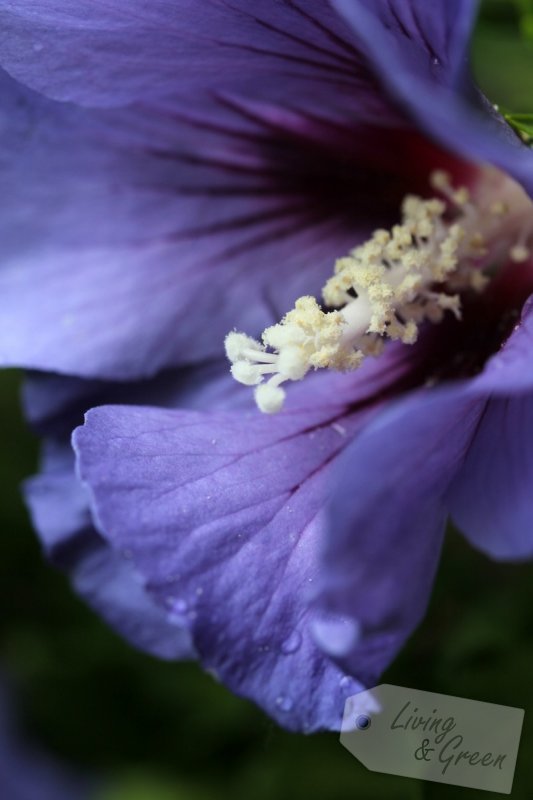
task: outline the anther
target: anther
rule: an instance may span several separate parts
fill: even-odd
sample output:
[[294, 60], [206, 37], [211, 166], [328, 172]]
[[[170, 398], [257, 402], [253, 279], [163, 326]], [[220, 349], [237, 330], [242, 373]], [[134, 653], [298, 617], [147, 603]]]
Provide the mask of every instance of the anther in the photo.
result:
[[[430, 175], [430, 184], [443, 198], [424, 199], [409, 194], [402, 203], [402, 220], [389, 231], [377, 229], [368, 241], [352, 249], [348, 255], [336, 261], [333, 275], [327, 280], [322, 292], [324, 303], [332, 310], [324, 311], [313, 296], [300, 297], [281, 321], [265, 330], [261, 342], [236, 331], [229, 333], [224, 344], [234, 378], [245, 385], [255, 386], [255, 399], [260, 411], [276, 414], [283, 406], [286, 396], [282, 383], [303, 379], [309, 370], [323, 368], [341, 371], [356, 370], [368, 356], [379, 356], [387, 340], [398, 340], [407, 345], [415, 344], [422, 322], [439, 323], [447, 312], [461, 319], [461, 292], [485, 290], [489, 279], [484, 270], [495, 267], [491, 261], [491, 243], [497, 241], [496, 253], [515, 262], [523, 262], [531, 257], [528, 241], [532, 233], [532, 226], [517, 226], [521, 214], [513, 216], [507, 202], [497, 200], [483, 206], [472, 200], [467, 187], [453, 187], [450, 174], [438, 169]], [[521, 231], [517, 238], [511, 226], [504, 228], [510, 218]]]

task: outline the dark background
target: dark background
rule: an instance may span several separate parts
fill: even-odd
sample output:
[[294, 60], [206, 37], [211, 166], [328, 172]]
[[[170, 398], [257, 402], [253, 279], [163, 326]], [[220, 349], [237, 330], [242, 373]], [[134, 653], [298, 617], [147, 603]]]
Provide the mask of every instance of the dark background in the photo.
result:
[[[21, 376], [13, 371], [0, 374], [1, 480], [0, 533], [0, 660], [18, 690], [20, 718], [27, 737], [81, 771], [100, 776], [105, 783], [96, 800], [200, 800], [232, 798], [352, 798], [402, 800], [497, 797], [488, 793], [370, 773], [341, 747], [335, 734], [302, 737], [281, 731], [251, 704], [233, 696], [193, 664], [165, 664], [131, 650], [77, 599], [63, 576], [44, 563], [20, 496], [20, 481], [37, 469], [37, 444], [22, 422], [18, 399]], [[512, 797], [528, 800], [533, 797], [533, 570], [532, 566], [493, 564], [470, 548], [457, 533], [450, 530], [429, 612], [424, 622], [385, 677], [386, 682], [525, 708], [526, 714]], [[492, 101], [513, 112], [533, 112], [533, 13], [529, 16], [530, 1], [492, 0], [484, 4], [473, 47], [477, 78]]]

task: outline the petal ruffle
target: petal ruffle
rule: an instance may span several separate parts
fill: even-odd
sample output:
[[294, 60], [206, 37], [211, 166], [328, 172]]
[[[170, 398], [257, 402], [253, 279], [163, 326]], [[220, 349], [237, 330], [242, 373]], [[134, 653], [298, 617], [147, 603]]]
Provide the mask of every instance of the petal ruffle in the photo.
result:
[[25, 495], [35, 527], [38, 532], [47, 555], [56, 565], [69, 572], [74, 587], [87, 603], [130, 643], [142, 650], [164, 659], [176, 659], [193, 658], [195, 654], [187, 629], [168, 619], [168, 615], [154, 603], [130, 560], [113, 552], [95, 531], [90, 514], [87, 493], [75, 477], [72, 451], [68, 444], [48, 445], [41, 474], [26, 482]]
[[46, 437], [40, 474], [26, 482], [25, 495], [37, 533], [49, 559], [69, 575], [76, 591], [114, 628], [137, 647], [165, 659], [187, 658], [194, 655], [188, 632], [154, 603], [129, 558], [114, 552], [96, 532], [90, 513], [88, 495], [76, 476], [70, 437], [72, 429], [82, 422], [85, 411], [92, 405], [103, 402], [132, 403], [150, 402], [165, 407], [184, 406], [188, 407], [239, 408], [253, 405], [252, 399], [231, 377], [227, 368], [207, 363], [200, 368], [167, 372], [150, 381], [130, 384], [110, 383], [36, 373], [29, 377], [24, 388], [24, 403], [27, 416], [33, 428]]

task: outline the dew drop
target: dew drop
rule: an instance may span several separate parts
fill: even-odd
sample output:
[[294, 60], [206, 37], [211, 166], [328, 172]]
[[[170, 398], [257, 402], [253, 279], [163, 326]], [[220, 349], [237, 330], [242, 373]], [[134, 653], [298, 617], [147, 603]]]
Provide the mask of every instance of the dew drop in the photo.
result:
[[339, 685], [341, 689], [348, 691], [355, 687], [355, 682], [353, 678], [345, 674], [340, 680]]
[[347, 654], [355, 645], [359, 637], [360, 627], [357, 621], [351, 618], [336, 614], [323, 612], [315, 617], [311, 624], [311, 628], [313, 636], [316, 642], [326, 654], [334, 656], [342, 656]]
[[293, 706], [293, 701], [289, 698], [281, 695], [276, 698], [276, 705], [283, 711], [287, 712], [291, 710]]
[[337, 432], [340, 436], [346, 436], [346, 432], [347, 432], [345, 427], [338, 423], [331, 423], [331, 428]]
[[187, 602], [184, 599], [168, 597], [166, 599], [166, 603], [169, 609], [168, 619], [170, 623], [182, 626], [184, 623], [184, 616], [188, 606]]
[[298, 650], [301, 645], [302, 641], [302, 637], [298, 630], [294, 630], [283, 642], [281, 646], [281, 652], [286, 655], [292, 654]]

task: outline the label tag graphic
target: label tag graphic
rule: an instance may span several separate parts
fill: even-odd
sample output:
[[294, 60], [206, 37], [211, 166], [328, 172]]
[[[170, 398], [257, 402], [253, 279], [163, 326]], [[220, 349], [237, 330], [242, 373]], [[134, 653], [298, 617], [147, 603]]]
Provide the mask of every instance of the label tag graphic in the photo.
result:
[[511, 790], [524, 714], [523, 709], [383, 684], [374, 688], [349, 697], [346, 701], [340, 739], [341, 743], [369, 770], [508, 794]]

